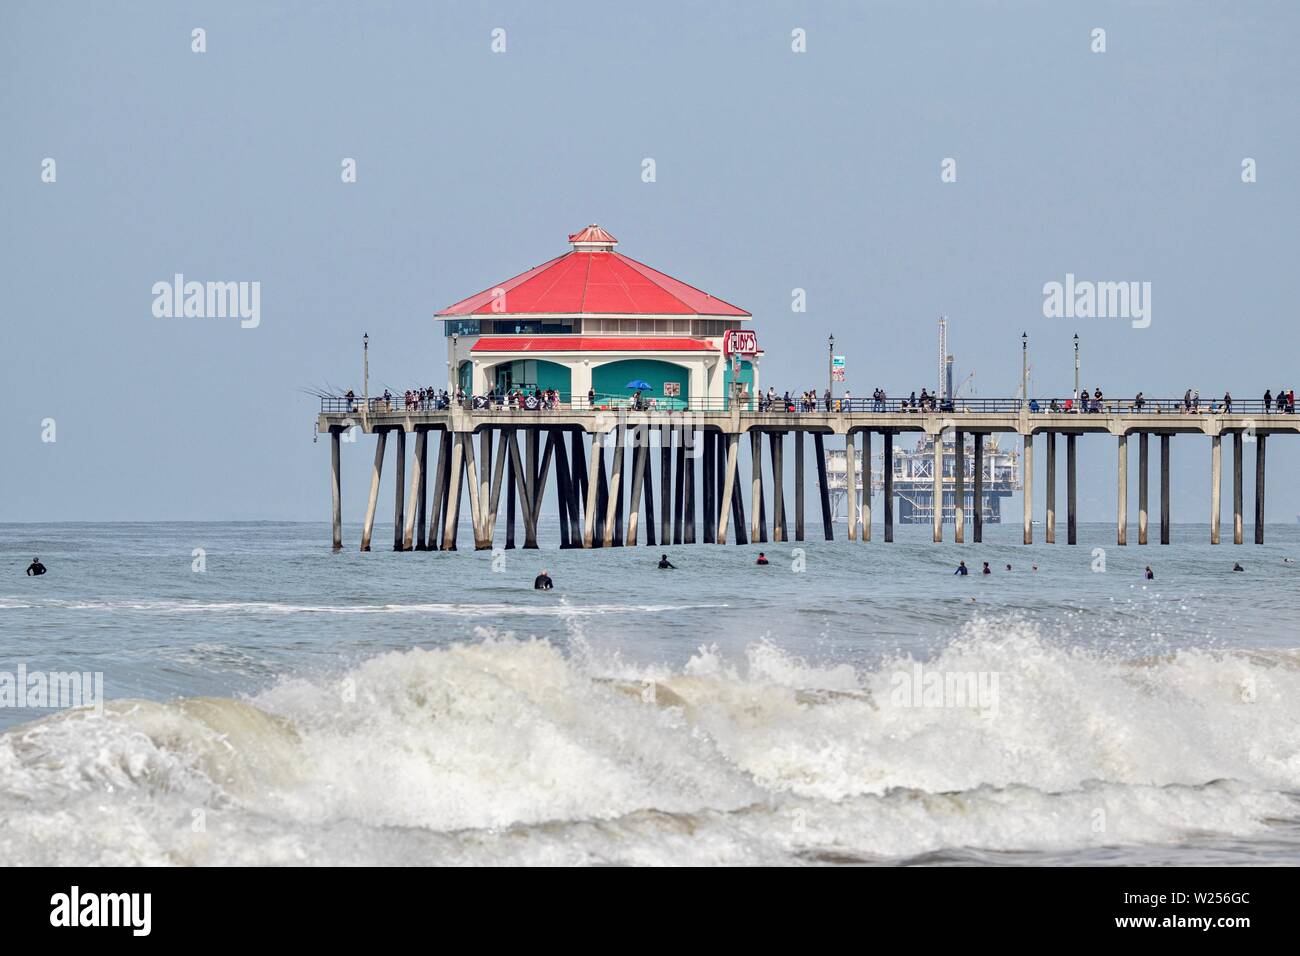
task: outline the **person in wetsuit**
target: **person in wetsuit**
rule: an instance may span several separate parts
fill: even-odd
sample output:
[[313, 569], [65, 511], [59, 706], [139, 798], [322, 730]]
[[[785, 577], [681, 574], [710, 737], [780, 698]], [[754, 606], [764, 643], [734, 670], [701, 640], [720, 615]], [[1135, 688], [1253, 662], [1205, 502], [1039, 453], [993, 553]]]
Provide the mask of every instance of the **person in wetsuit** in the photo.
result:
[[959, 563], [958, 567], [953, 574], [957, 575], [966, 576], [969, 572], [964, 560]]
[[1238, 563], [1234, 563], [1232, 570], [1234, 572], [1243, 572], [1244, 568]]
[[543, 569], [539, 575], [535, 578], [534, 585], [534, 589], [539, 590], [549, 590], [553, 589], [553, 582], [546, 569]]
[[991, 569], [988, 562], [983, 562], [982, 574], [987, 575], [992, 574]]
[[658, 569], [675, 569], [675, 567], [668, 559], [666, 554], [662, 554], [658, 564]]
[[1154, 580], [1154, 574], [1150, 566], [1146, 566], [1144, 574], [1146, 580]]
[[765, 566], [769, 564], [769, 562], [764, 553], [760, 552], [760, 553], [756, 561], [756, 565]]
[[26, 570], [27, 576], [37, 576], [44, 575], [48, 569], [40, 562], [39, 557], [34, 557], [32, 562]]

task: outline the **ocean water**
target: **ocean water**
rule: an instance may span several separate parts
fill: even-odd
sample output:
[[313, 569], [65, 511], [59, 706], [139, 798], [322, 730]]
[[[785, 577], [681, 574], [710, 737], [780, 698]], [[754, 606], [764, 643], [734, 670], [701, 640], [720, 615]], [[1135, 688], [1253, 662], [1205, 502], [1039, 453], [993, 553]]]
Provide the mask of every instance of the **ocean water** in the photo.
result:
[[[1267, 546], [1209, 546], [1206, 526], [1176, 525], [1173, 546], [1115, 547], [1111, 525], [1082, 525], [1079, 546], [1020, 545], [1018, 526], [989, 526], [984, 546], [930, 543], [928, 527], [899, 527], [897, 544], [832, 543], [485, 553], [330, 553], [327, 524], [0, 524], [0, 673], [102, 672], [102, 708], [0, 707], [0, 858], [11, 864], [717, 864], [722, 863], [1275, 864], [1300, 862], [1300, 570], [1297, 527], [1269, 526]], [[550, 594], [531, 591], [532, 577], [545, 566], [557, 582]], [[34, 554], [51, 569], [39, 580], [22, 574]], [[952, 576], [958, 559], [995, 573]], [[679, 570], [654, 568], [665, 551]], [[773, 564], [754, 566], [760, 546]]]

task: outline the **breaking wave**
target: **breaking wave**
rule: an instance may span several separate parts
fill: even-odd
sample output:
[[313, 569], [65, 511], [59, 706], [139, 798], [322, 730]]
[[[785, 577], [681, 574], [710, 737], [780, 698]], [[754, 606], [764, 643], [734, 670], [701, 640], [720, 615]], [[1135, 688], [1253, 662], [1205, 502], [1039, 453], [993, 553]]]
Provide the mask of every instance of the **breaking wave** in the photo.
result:
[[1029, 626], [976, 621], [930, 661], [897, 656], [870, 669], [812, 666], [769, 642], [752, 643], [739, 660], [705, 647], [679, 669], [634, 665], [577, 639], [567, 654], [547, 642], [492, 636], [440, 649], [386, 653], [328, 678], [291, 678], [248, 700], [113, 701], [102, 715], [71, 711], [0, 734], [0, 851], [11, 863], [346, 864], [381, 863], [713, 863], [888, 862], [959, 851], [1038, 853], [1123, 846], [1169, 847], [1251, 840], [1297, 848], [1300, 816], [1300, 652], [1188, 650], [1138, 661], [1054, 644]]

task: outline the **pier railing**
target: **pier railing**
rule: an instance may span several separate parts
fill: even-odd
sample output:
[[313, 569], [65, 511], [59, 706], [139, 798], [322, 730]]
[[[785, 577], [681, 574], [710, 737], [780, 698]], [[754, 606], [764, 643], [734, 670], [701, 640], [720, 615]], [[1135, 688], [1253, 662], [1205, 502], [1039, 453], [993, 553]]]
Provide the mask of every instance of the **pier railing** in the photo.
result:
[[[1275, 400], [1266, 406], [1262, 399], [1233, 400], [1229, 406], [1220, 399], [1188, 403], [1182, 398], [1107, 399], [1076, 402], [1069, 398], [1033, 398], [1027, 402], [1018, 398], [966, 398], [953, 401], [926, 401], [906, 399], [832, 398], [829, 408], [824, 398], [810, 403], [796, 398], [787, 403], [781, 396], [773, 400], [756, 396], [738, 403], [741, 411], [794, 415], [818, 413], [987, 415], [992, 414], [1049, 414], [1260, 415], [1295, 414], [1295, 407]], [[624, 395], [598, 395], [591, 399], [563, 397], [554, 401], [540, 400], [530, 396], [515, 402], [481, 396], [446, 403], [432, 398], [408, 405], [403, 397], [370, 398], [369, 416], [447, 411], [450, 404], [458, 404], [467, 411], [532, 413], [542, 411], [580, 412], [613, 410], [727, 412], [737, 404], [732, 399], [693, 399], [659, 398], [636, 400]], [[326, 414], [363, 414], [363, 398], [323, 397], [320, 410]]]

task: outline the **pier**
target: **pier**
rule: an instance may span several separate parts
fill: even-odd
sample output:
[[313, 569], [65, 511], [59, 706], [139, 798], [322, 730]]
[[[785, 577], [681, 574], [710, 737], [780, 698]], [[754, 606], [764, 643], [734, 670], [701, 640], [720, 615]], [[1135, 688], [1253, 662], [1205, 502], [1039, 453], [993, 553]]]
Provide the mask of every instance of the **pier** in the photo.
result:
[[[1210, 469], [1211, 493], [1207, 504], [1211, 544], [1220, 544], [1222, 437], [1232, 436], [1232, 543], [1244, 544], [1244, 445], [1253, 444], [1255, 473], [1253, 540], [1264, 541], [1267, 439], [1300, 433], [1300, 415], [1265, 409], [1263, 401], [1233, 401], [1231, 410], [1185, 411], [1182, 400], [1146, 399], [1141, 407], [1107, 400], [1098, 412], [1063, 412], [1019, 399], [962, 400], [947, 410], [921, 409], [896, 400], [836, 400], [831, 411], [756, 411], [750, 402], [704, 399], [669, 409], [641, 408], [602, 397], [561, 401], [533, 410], [470, 402], [445, 408], [397, 408], [376, 400], [323, 399], [316, 428], [329, 437], [333, 547], [343, 548], [342, 441], [345, 431], [374, 436], [374, 457], [360, 547], [370, 551], [388, 446], [393, 446], [394, 550], [457, 550], [460, 515], [469, 510], [474, 550], [538, 546], [537, 531], [547, 487], [553, 488], [561, 548], [805, 541], [806, 450], [811, 435], [823, 538], [833, 540], [834, 526], [826, 464], [827, 437], [843, 441], [848, 470], [869, 459], [874, 440], [883, 448], [883, 541], [894, 541], [893, 455], [899, 437], [930, 436], [938, 458], [949, 439], [964, 456], [966, 434], [973, 436], [973, 501], [982, 500], [984, 443], [989, 435], [1017, 435], [1024, 465], [1023, 541], [1033, 544], [1035, 504], [1043, 507], [1045, 542], [1056, 543], [1057, 435], [1066, 438], [1066, 543], [1077, 544], [1077, 437], [1086, 433], [1115, 436], [1117, 485], [1116, 544], [1128, 545], [1130, 436], [1138, 436], [1137, 544], [1148, 544], [1149, 438], [1159, 436], [1160, 544], [1170, 544], [1172, 440], [1180, 437], [1180, 465], [1191, 468], [1198, 459]], [[967, 501], [965, 464], [946, 474], [940, 459], [935, 461], [933, 497]], [[870, 495], [861, 510], [850, 495], [848, 540], [871, 541]], [[1033, 460], [1037, 436], [1045, 436], [1046, 501], [1034, 501]], [[793, 512], [787, 511], [785, 452], [790, 434], [793, 439]], [[953, 540], [965, 540], [966, 507], [956, 509]], [[971, 509], [973, 542], [982, 541], [982, 509]], [[933, 540], [944, 540], [943, 510], [933, 508]], [[749, 445], [748, 475], [742, 474], [741, 448]], [[415, 445], [407, 483], [407, 436]], [[766, 441], [770, 482], [762, 466]]]

